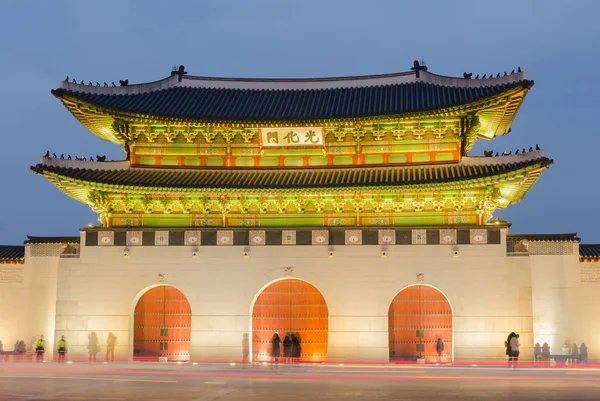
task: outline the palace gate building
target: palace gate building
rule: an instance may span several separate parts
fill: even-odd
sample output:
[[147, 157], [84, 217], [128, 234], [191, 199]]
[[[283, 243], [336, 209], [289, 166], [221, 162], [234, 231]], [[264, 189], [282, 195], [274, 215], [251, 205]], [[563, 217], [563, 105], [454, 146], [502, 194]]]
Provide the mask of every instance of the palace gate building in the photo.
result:
[[511, 330], [521, 334], [522, 356], [532, 358], [534, 344], [548, 342], [552, 353], [560, 353], [563, 343], [587, 343], [590, 359], [600, 359], [600, 245], [582, 245], [576, 234], [520, 235], [509, 233], [510, 223], [491, 219], [494, 212], [520, 202], [553, 163], [537, 145], [512, 154], [488, 152], [483, 156], [469, 155], [475, 142], [509, 134], [515, 116], [533, 83], [524, 71], [486, 79], [454, 78], [436, 75], [416, 63], [411, 72], [385, 75], [318, 79], [239, 79], [190, 76], [181, 68], [158, 82], [113, 86], [91, 86], [65, 81], [51, 93], [95, 136], [124, 147], [125, 161], [73, 160], [48, 154], [30, 169], [75, 200], [88, 204], [99, 216], [100, 225], [81, 229], [76, 237], [29, 237], [24, 246], [0, 246], [0, 338], [8, 348], [16, 341], [44, 334], [52, 346], [65, 334], [71, 356], [87, 356], [90, 333], [95, 333], [103, 350], [110, 335], [115, 336], [117, 356], [178, 361], [200, 358], [268, 360], [272, 333], [299, 333], [303, 361], [409, 361], [434, 358], [436, 338], [442, 337], [449, 361], [504, 358], [504, 340]]

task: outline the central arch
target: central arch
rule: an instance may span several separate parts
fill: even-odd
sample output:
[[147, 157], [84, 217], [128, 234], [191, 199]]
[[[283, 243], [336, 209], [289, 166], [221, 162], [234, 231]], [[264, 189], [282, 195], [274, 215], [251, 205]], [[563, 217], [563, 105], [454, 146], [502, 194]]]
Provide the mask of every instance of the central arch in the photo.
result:
[[161, 357], [165, 357], [170, 361], [188, 361], [191, 341], [191, 307], [185, 295], [179, 289], [166, 285], [159, 285], [148, 290], [142, 295], [136, 304], [134, 312], [134, 360], [157, 360]]
[[390, 361], [414, 361], [418, 358], [424, 358], [428, 361], [437, 361], [436, 343], [439, 336], [444, 342], [444, 353], [449, 363], [453, 359], [453, 315], [451, 306], [445, 295], [436, 288], [421, 284], [407, 287], [396, 295], [390, 305], [388, 313], [389, 341], [389, 353]]
[[271, 352], [271, 338], [275, 332], [279, 332], [282, 342], [287, 332], [299, 333], [301, 344], [301, 361], [323, 361], [327, 359], [328, 337], [328, 309], [325, 299], [316, 287], [305, 281], [292, 278], [288, 278], [273, 282], [261, 291], [257, 297], [252, 309], [252, 352], [254, 361], [269, 361]]

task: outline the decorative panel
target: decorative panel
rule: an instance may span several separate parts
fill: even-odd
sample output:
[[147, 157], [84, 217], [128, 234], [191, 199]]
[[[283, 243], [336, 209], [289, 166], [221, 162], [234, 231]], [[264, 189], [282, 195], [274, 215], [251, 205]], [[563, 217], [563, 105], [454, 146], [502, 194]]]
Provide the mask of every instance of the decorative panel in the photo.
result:
[[184, 245], [188, 246], [199, 245], [201, 244], [201, 232], [199, 231], [185, 231], [184, 241]]
[[156, 231], [155, 234], [155, 245], [158, 246], [168, 246], [169, 244], [169, 232], [167, 231]]
[[217, 245], [233, 245], [233, 231], [218, 231], [217, 234]]
[[101, 246], [109, 246], [114, 245], [114, 232], [112, 231], [99, 231], [98, 234], [98, 245]]
[[312, 244], [315, 245], [328, 245], [329, 241], [329, 231], [327, 230], [313, 230], [312, 233]]
[[381, 245], [390, 245], [395, 244], [396, 241], [395, 230], [379, 230], [378, 233], [378, 243]]
[[282, 245], [295, 245], [296, 243], [296, 231], [294, 230], [283, 230], [282, 233]]
[[412, 244], [425, 244], [427, 243], [426, 238], [426, 230], [412, 230]]
[[249, 244], [252, 245], [264, 245], [266, 244], [266, 240], [265, 231], [263, 230], [250, 230], [249, 233]]
[[140, 231], [128, 231], [126, 234], [126, 245], [129, 246], [135, 246], [142, 245], [142, 232]]
[[471, 229], [470, 232], [470, 243], [473, 244], [487, 244], [487, 230], [485, 229]]
[[[438, 337], [442, 338], [444, 345], [444, 352], [448, 361], [452, 361], [452, 312], [450, 304], [443, 294], [434, 288], [424, 285], [415, 285], [402, 290], [393, 300], [388, 311], [390, 361], [415, 361], [418, 357], [433, 361], [437, 360], [436, 343]], [[417, 351], [420, 347], [423, 351]]]
[[345, 244], [348, 245], [361, 245], [362, 243], [362, 231], [360, 230], [345, 230]]
[[169, 361], [182, 361], [189, 360], [189, 353], [191, 341], [191, 307], [183, 293], [174, 287], [162, 285], [151, 289], [142, 296], [136, 305], [134, 313], [134, 360], [156, 360], [160, 357], [167, 357]]
[[[285, 279], [273, 283], [261, 292], [254, 305], [252, 315], [252, 338], [253, 360], [258, 361], [270, 361], [273, 347], [271, 341], [275, 332], [278, 332], [282, 342], [288, 333], [293, 333], [298, 336], [301, 344], [301, 351], [300, 360], [305, 361], [323, 361], [327, 360], [328, 336], [328, 308], [322, 295], [314, 286], [304, 281], [293, 279]], [[280, 361], [284, 361], [282, 344], [280, 351], [281, 356]]]
[[441, 230], [440, 231], [440, 244], [448, 245], [450, 244], [451, 245], [456, 244], [457, 240], [457, 235], [456, 230], [452, 229], [443, 229]]

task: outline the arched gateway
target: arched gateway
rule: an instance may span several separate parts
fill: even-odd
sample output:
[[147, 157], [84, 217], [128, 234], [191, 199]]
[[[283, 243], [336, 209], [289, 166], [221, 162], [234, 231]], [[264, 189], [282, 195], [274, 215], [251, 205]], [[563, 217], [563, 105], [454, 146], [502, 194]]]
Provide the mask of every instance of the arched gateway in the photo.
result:
[[180, 361], [189, 360], [191, 333], [191, 307], [185, 295], [179, 290], [170, 286], [162, 285], [153, 288], [144, 293], [137, 303], [134, 312], [134, 360], [156, 360], [160, 357], [167, 357], [169, 361]]
[[310, 283], [296, 279], [284, 279], [273, 283], [266, 287], [259, 295], [254, 304], [252, 312], [252, 341], [253, 361], [268, 361], [272, 352], [271, 339], [274, 333], [278, 332], [282, 341], [284, 340], [286, 333], [299, 333], [302, 352], [301, 361], [322, 361], [327, 359], [328, 335], [328, 310], [326, 302], [320, 292]]
[[436, 343], [438, 337], [442, 338], [444, 345], [444, 353], [450, 363], [452, 359], [452, 311], [451, 306], [445, 295], [435, 288], [425, 285], [415, 285], [406, 288], [397, 294], [390, 305], [388, 315], [390, 361], [413, 361], [420, 357], [430, 360], [437, 358]]

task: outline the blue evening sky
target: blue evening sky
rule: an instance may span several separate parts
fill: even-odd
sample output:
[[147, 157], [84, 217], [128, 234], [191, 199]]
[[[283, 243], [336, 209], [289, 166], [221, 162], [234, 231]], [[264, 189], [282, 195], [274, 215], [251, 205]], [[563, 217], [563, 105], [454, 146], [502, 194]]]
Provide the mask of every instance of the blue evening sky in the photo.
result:
[[238, 77], [321, 77], [389, 73], [409, 70], [414, 59], [424, 59], [432, 73], [461, 77], [464, 71], [489, 75], [522, 67], [536, 81], [513, 125], [511, 134], [491, 142], [479, 141], [471, 155], [482, 155], [484, 149], [513, 150], [539, 144], [555, 162], [522, 202], [495, 215], [513, 223], [512, 233], [555, 233], [578, 232], [585, 243], [600, 243], [598, 160], [600, 137], [598, 131], [600, 80], [600, 1], [380, 1], [376, 0], [228, 1], [55, 1], [0, 1], [0, 69], [1, 83], [0, 182], [2, 214], [0, 221], [0, 244], [19, 244], [29, 235], [78, 235], [78, 229], [90, 223], [97, 224], [97, 216], [86, 206], [70, 198], [28, 169], [48, 150], [59, 154], [86, 155], [107, 154], [109, 159], [123, 159], [120, 146], [101, 141], [85, 129], [49, 92], [66, 76], [80, 80], [106, 82], [128, 79], [132, 84], [166, 78], [173, 64], [183, 64], [191, 75]]

